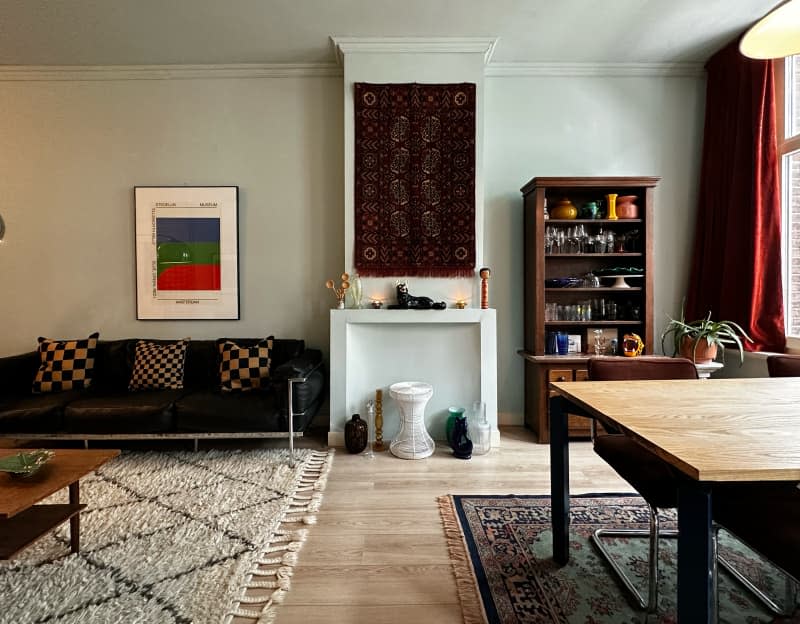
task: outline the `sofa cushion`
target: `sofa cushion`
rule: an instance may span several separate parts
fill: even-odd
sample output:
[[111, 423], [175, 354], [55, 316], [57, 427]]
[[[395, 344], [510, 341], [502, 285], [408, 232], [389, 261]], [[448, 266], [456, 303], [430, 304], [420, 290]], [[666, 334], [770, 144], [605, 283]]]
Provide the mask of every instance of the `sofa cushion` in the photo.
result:
[[222, 342], [219, 346], [220, 356], [220, 383], [222, 392], [243, 391], [264, 388], [269, 381], [270, 369], [270, 353], [274, 337], [270, 336], [252, 347], [243, 347], [231, 341]]
[[275, 407], [275, 398], [273, 392], [256, 391], [244, 393], [227, 393], [207, 391], [187, 394], [175, 402], [175, 430], [182, 432], [247, 432], [282, 431], [286, 430], [285, 419], [280, 417]]
[[41, 362], [33, 382], [32, 392], [37, 393], [59, 392], [66, 390], [78, 390], [90, 387], [94, 365], [95, 353], [99, 333], [93, 333], [87, 339], [62, 341], [38, 337], [38, 351], [40, 355]]
[[137, 341], [135, 348], [135, 359], [129, 387], [131, 391], [142, 390], [171, 389], [178, 390], [183, 388], [184, 367], [188, 338], [175, 342], [162, 343], [142, 340]]
[[63, 426], [63, 409], [68, 402], [80, 396], [77, 391], [66, 391], [64, 392], [12, 397], [5, 397], [0, 400], [0, 432], [7, 433], [53, 433], [61, 431]]
[[154, 391], [104, 395], [78, 399], [68, 404], [64, 411], [64, 426], [67, 431], [77, 433], [158, 433], [172, 431], [174, 422], [173, 415], [173, 404], [184, 394], [179, 390], [160, 390]]

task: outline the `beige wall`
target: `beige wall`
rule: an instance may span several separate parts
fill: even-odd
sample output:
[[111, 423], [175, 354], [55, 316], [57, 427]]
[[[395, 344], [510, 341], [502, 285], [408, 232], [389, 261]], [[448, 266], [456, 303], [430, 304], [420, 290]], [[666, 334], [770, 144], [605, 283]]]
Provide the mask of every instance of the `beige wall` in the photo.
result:
[[[348, 263], [344, 256], [342, 77], [286, 78], [1, 82], [0, 208], [7, 224], [6, 242], [0, 246], [0, 356], [33, 349], [37, 335], [75, 338], [99, 329], [103, 338], [134, 336], [171, 337], [256, 336], [266, 334], [301, 337], [328, 352], [328, 312], [335, 300], [322, 284]], [[523, 422], [522, 361], [515, 351], [522, 346], [522, 205], [519, 187], [536, 175], [658, 175], [664, 178], [657, 192], [655, 317], [657, 335], [667, 314], [678, 315], [685, 285], [691, 242], [701, 139], [704, 82], [701, 78], [581, 76], [491, 77], [485, 80], [484, 184], [485, 190], [484, 263], [493, 269], [489, 303], [497, 310], [499, 422]], [[241, 321], [145, 322], [134, 319], [133, 185], [235, 184], [240, 186]]]
[[[161, 337], [276, 336], [305, 338], [310, 345], [327, 348], [330, 293], [325, 292], [324, 281], [343, 267], [342, 109], [341, 78], [134, 80], [0, 83], [0, 116], [3, 128], [0, 152], [0, 208], [7, 224], [6, 242], [0, 246], [0, 355], [33, 349], [38, 336], [75, 337], [99, 330], [102, 338], [137, 336]], [[136, 185], [184, 185], [239, 185], [241, 321], [136, 321], [132, 187]]]

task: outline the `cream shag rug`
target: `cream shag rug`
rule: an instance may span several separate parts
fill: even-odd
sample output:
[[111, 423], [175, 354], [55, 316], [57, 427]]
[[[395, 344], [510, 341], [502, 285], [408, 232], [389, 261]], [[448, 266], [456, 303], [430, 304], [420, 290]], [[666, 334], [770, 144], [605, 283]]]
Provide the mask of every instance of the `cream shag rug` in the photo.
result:
[[[295, 450], [296, 466], [290, 466], [288, 450], [261, 449], [257, 450], [190, 452], [126, 452], [81, 481], [81, 501], [89, 505], [81, 514], [81, 553], [69, 555], [69, 523], [48, 535], [10, 561], [0, 562], [0, 620], [10, 622], [104, 623], [108, 622], [197, 624], [227, 622], [244, 617], [263, 623], [272, 621], [289, 585], [297, 553], [306, 537], [305, 525], [314, 523], [334, 451]], [[65, 489], [44, 502], [68, 502]]]

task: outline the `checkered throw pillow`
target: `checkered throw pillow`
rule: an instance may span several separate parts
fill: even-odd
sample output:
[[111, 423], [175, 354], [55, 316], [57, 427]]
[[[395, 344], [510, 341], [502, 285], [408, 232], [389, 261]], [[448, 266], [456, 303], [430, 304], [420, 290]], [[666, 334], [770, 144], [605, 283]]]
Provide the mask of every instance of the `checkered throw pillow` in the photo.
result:
[[271, 361], [270, 353], [273, 345], [273, 337], [271, 336], [251, 347], [242, 347], [231, 341], [222, 342], [219, 346], [220, 352], [220, 372], [221, 388], [222, 392], [241, 391], [246, 391], [265, 387], [269, 376]]
[[89, 387], [91, 382], [96, 349], [99, 333], [94, 333], [84, 340], [59, 341], [38, 337], [38, 348], [41, 363], [32, 385], [32, 392], [37, 394], [63, 391], [68, 390], [78, 390]]
[[140, 390], [171, 389], [183, 389], [183, 384], [185, 356], [189, 338], [172, 343], [159, 343], [142, 340], [137, 341], [135, 348], [135, 357], [133, 370], [128, 388], [133, 391]]

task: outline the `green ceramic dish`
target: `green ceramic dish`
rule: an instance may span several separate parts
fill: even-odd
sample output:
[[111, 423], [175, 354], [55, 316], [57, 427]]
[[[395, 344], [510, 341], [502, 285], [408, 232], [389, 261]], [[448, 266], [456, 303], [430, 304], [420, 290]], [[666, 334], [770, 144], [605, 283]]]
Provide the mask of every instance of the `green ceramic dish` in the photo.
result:
[[25, 452], [21, 452], [17, 454], [6, 457], [0, 458], [0, 471], [7, 472], [16, 476], [28, 476], [33, 474], [43, 467], [54, 455], [53, 451], [41, 449]]

